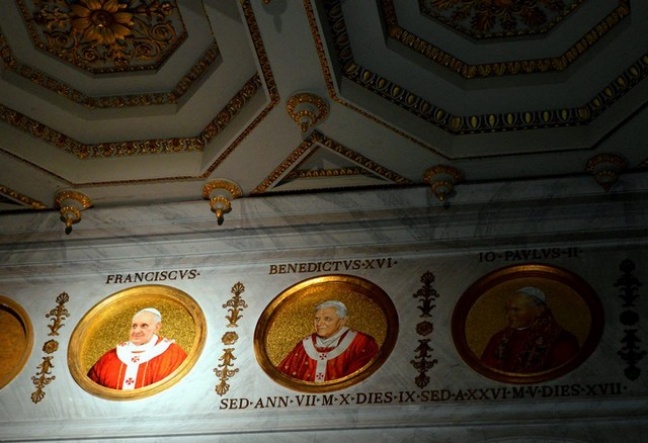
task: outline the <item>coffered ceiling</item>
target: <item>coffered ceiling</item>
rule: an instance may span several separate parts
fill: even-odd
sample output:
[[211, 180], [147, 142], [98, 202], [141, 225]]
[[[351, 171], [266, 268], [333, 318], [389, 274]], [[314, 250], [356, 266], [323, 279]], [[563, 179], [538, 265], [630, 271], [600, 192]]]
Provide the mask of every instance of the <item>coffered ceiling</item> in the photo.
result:
[[466, 182], [560, 177], [587, 174], [589, 160], [606, 153], [619, 158], [628, 172], [646, 170], [648, 154], [648, 2], [638, 0], [300, 0], [14, 0], [3, 2], [0, 24], [0, 212], [53, 209], [56, 191], [73, 188], [87, 195], [96, 207], [201, 200], [203, 185], [214, 178], [236, 182], [245, 198], [292, 192], [308, 192], [425, 185], [426, 170], [437, 165], [456, 167]]

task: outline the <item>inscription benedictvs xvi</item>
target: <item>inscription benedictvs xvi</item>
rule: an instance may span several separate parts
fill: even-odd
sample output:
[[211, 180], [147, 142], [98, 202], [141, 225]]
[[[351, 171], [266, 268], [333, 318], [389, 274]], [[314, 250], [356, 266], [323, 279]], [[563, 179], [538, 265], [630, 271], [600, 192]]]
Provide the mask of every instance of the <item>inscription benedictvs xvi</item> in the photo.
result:
[[399, 263], [390, 257], [389, 258], [363, 259], [336, 260], [312, 262], [273, 264], [269, 266], [269, 274], [311, 273], [320, 272], [335, 272], [357, 270], [386, 269], [394, 266]]

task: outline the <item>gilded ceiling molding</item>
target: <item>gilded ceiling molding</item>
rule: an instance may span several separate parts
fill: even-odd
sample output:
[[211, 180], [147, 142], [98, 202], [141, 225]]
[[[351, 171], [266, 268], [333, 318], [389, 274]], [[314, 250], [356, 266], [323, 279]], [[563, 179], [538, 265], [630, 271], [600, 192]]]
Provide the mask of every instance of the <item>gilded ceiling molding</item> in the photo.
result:
[[304, 5], [308, 19], [309, 25], [316, 49], [328, 93], [330, 99], [339, 104], [348, 108], [379, 125], [383, 126], [407, 140], [428, 150], [442, 157], [447, 157], [442, 153], [437, 151], [434, 147], [394, 126], [359, 107], [347, 101], [338, 95], [336, 86], [329, 64], [323, 41], [319, 32], [319, 21], [309, 0], [304, 0]]
[[[278, 90], [259, 28], [255, 17], [254, 12], [249, 0], [241, 0], [241, 6], [248, 30], [260, 68], [262, 78], [254, 77], [256, 84], [260, 88], [264, 85], [270, 101], [258, 115], [254, 119], [223, 152], [207, 169], [201, 177], [208, 177], [240, 144], [245, 139], [260, 122], [264, 120], [270, 111], [280, 103], [280, 96]], [[207, 129], [203, 133], [203, 137], [206, 137]]]
[[197, 137], [140, 140], [117, 142], [108, 142], [96, 144], [85, 144], [73, 139], [68, 136], [22, 114], [0, 104], [0, 120], [5, 122], [37, 138], [52, 144], [63, 150], [72, 154], [81, 159], [134, 156], [139, 155], [162, 154], [185, 152], [203, 152], [204, 145], [220, 133], [238, 114], [252, 97], [262, 87], [259, 78], [255, 75], [218, 114]]
[[380, 165], [358, 153], [327, 137], [320, 133], [317, 133], [315, 137], [316, 142], [325, 147], [343, 156], [366, 169], [388, 180], [397, 185], [412, 185], [414, 182]]
[[[163, 183], [207, 178], [227, 158], [280, 101], [280, 97], [252, 8], [248, 0], [242, 0], [241, 5], [258, 59], [263, 80], [256, 73], [210, 124], [196, 137], [185, 139], [174, 139], [119, 143], [105, 143], [97, 145], [84, 145], [20, 113], [0, 105], [0, 120], [75, 155], [79, 158], [118, 156], [160, 153], [182, 152], [203, 150], [203, 145], [215, 137], [239, 113], [246, 102], [265, 85], [270, 101], [248, 126], [201, 175], [107, 182], [72, 183], [32, 163], [30, 165], [66, 183], [70, 186], [85, 187], [146, 183]], [[157, 149], [140, 150], [142, 144], [146, 147], [152, 146]], [[0, 47], [0, 53], [4, 54], [8, 47]]]
[[47, 206], [41, 202], [31, 198], [8, 187], [0, 184], [0, 195], [5, 197], [10, 200], [18, 203], [22, 205], [21, 209], [25, 209], [25, 207], [38, 210], [47, 208]]
[[466, 79], [481, 78], [532, 73], [543, 73], [555, 71], [562, 71], [574, 62], [624, 19], [630, 15], [630, 8], [627, 0], [619, 0], [619, 5], [594, 27], [558, 57], [552, 58], [524, 60], [505, 62], [495, 62], [484, 64], [471, 65], [459, 59], [426, 41], [402, 27], [398, 23], [394, 6], [393, 0], [382, 0], [383, 14], [387, 34], [398, 42]]
[[364, 170], [361, 174], [360, 169], [352, 168], [325, 170], [305, 174], [297, 173], [300, 177], [317, 178], [328, 176], [341, 175], [350, 175], [349, 172], [354, 171], [359, 172], [354, 175], [367, 175], [367, 170], [388, 180], [397, 185], [411, 185], [413, 182], [359, 154], [330, 139], [316, 130], [311, 133], [309, 137], [297, 146], [286, 159], [259, 184], [249, 195], [257, 195], [265, 193], [275, 184], [289, 175], [291, 169], [295, 169], [296, 165], [302, 163], [311, 155], [318, 145], [329, 149], [343, 156], [359, 165]]
[[279, 181], [282, 176], [295, 164], [299, 161], [302, 156], [306, 155], [310, 156], [312, 152], [308, 152], [316, 143], [316, 139], [319, 134], [317, 131], [313, 131], [308, 138], [298, 145], [283, 162], [262, 181], [249, 195], [257, 195], [262, 194], [272, 187], [273, 184]]
[[557, 109], [473, 115], [453, 115], [444, 109], [430, 103], [404, 88], [357, 64], [354, 59], [338, 0], [331, 0], [324, 3], [328, 6], [327, 17], [335, 45], [333, 53], [337, 53], [342, 75], [355, 83], [393, 103], [422, 119], [454, 135], [474, 134], [478, 133], [587, 125], [648, 76], [648, 54], [644, 55], [619, 75], [589, 101], [578, 107]]
[[454, 29], [476, 39], [511, 37], [544, 34], [548, 32], [585, 1], [583, 0], [563, 0], [559, 1], [537, 0], [521, 2], [494, 2], [490, 0], [418, 0], [419, 8], [422, 14], [432, 19], [437, 20]]
[[117, 142], [110, 142], [95, 144], [85, 144], [73, 139], [68, 136], [22, 114], [0, 104], [0, 120], [36, 138], [49, 143], [81, 159], [85, 159], [101, 157], [118, 157], [151, 154], [203, 151], [203, 143], [197, 138], [182, 138], [158, 139]]
[[248, 27], [248, 31], [257, 57], [269, 96], [271, 100], [271, 106], [268, 110], [277, 105], [280, 99], [278, 89], [276, 85], [262, 37], [254, 12], [249, 0], [240, 0], [242, 9], [246, 23]]
[[287, 180], [291, 180], [311, 178], [323, 178], [332, 177], [370, 175], [367, 170], [361, 167], [349, 167], [347, 168], [330, 169], [312, 170], [292, 170], [283, 177]]
[[136, 106], [144, 106], [170, 104], [176, 104], [183, 95], [195, 84], [216, 60], [220, 54], [220, 50], [216, 42], [212, 43], [199, 60], [191, 67], [189, 72], [183, 76], [173, 90], [169, 92], [97, 97], [89, 96], [33, 67], [21, 63], [15, 58], [11, 49], [6, 40], [5, 36], [0, 31], [0, 55], [6, 69], [10, 70], [39, 86], [49, 90], [66, 99], [91, 109], [100, 108], [116, 108]]
[[34, 45], [58, 58], [79, 68], [94, 74], [156, 70], [175, 52], [188, 35], [175, 0], [158, 0], [154, 2], [133, 2], [125, 0], [82, 0], [75, 2], [68, 0], [17, 0], [22, 15], [31, 39]]
[[255, 94], [262, 89], [262, 84], [259, 76], [255, 74], [234, 97], [223, 110], [221, 110], [215, 118], [204, 128], [199, 137], [203, 145], [206, 144], [223, 131], [227, 126], [238, 114]]

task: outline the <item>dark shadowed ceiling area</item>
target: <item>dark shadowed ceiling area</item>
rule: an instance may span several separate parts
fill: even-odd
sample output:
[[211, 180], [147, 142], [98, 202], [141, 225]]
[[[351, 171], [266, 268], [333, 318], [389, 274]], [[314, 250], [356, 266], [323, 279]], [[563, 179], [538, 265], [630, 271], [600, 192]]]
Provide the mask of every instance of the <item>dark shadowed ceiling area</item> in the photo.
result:
[[461, 183], [586, 175], [605, 161], [625, 171], [645, 170], [648, 158], [648, 2], [640, 0], [156, 0], [3, 0], [0, 23], [0, 212], [52, 210], [56, 191], [73, 188], [88, 196], [96, 207], [201, 200], [205, 183], [215, 179], [231, 181], [239, 187], [243, 197], [261, 197], [275, 194], [426, 185], [437, 173], [448, 174]]

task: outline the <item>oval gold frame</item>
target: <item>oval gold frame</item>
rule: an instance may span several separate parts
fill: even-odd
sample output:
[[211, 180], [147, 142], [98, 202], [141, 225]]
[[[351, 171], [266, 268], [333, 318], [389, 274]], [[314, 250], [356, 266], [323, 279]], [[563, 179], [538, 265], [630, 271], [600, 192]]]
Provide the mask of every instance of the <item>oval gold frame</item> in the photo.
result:
[[[524, 264], [504, 267], [487, 274], [471, 285], [460, 298], [455, 307], [452, 318], [452, 334], [455, 345], [462, 359], [474, 370], [490, 379], [515, 384], [528, 384], [548, 381], [568, 373], [583, 363], [595, 349], [601, 337], [604, 321], [601, 303], [593, 288], [581, 278], [569, 271], [552, 265], [536, 264]], [[572, 302], [580, 307], [587, 306], [590, 318], [580, 322], [589, 325], [587, 332], [581, 332], [582, 340], [579, 352], [571, 359], [558, 367], [539, 372], [525, 373], [509, 372], [490, 367], [481, 362], [480, 355], [476, 355], [469, 341], [467, 331], [471, 325], [467, 324], [473, 308], [487, 292], [512, 285], [515, 280], [538, 282], [536, 286], [554, 287], [562, 287], [571, 292]], [[482, 331], [481, 337], [491, 337]], [[516, 287], [523, 286], [518, 283]]]
[[[283, 386], [302, 392], [328, 392], [345, 388], [364, 380], [372, 374], [384, 363], [391, 353], [397, 340], [399, 327], [397, 311], [392, 301], [385, 291], [375, 284], [363, 278], [349, 275], [335, 274], [306, 279], [291, 286], [274, 298], [266, 308], [257, 322], [254, 335], [254, 347], [257, 360], [264, 371], [273, 379]], [[289, 376], [277, 370], [275, 366], [277, 358], [270, 355], [269, 344], [275, 325], [288, 323], [287, 319], [291, 308], [312, 313], [312, 309], [320, 302], [332, 298], [339, 299], [347, 304], [352, 328], [371, 333], [367, 327], [358, 327], [358, 324], [375, 321], [375, 318], [366, 318], [359, 323], [359, 314], [351, 307], [358, 304], [373, 307], [368, 312], [379, 312], [382, 317], [374, 328], [382, 333], [373, 335], [381, 348], [375, 358], [362, 368], [344, 377], [321, 383], [303, 381]], [[290, 349], [305, 336], [306, 326], [300, 325], [289, 330], [281, 337], [290, 336], [286, 341], [286, 349]], [[326, 294], [332, 287], [339, 291], [335, 297]], [[308, 331], [312, 332], [312, 325]]]
[[6, 372], [0, 373], [0, 389], [7, 385], [21, 372], [28, 360], [33, 347], [34, 337], [32, 325], [27, 313], [20, 305], [10, 298], [0, 295], [0, 308], [4, 309], [20, 323], [21, 331], [24, 336], [25, 345], [22, 353], [16, 361], [12, 368], [9, 368]]
[[[106, 399], [117, 400], [129, 400], [147, 397], [169, 388], [183, 378], [195, 364], [204, 346], [206, 338], [206, 323], [204, 315], [198, 303], [190, 296], [182, 290], [167, 285], [143, 285], [125, 289], [110, 295], [91, 308], [76, 326], [71, 337], [68, 352], [68, 363], [71, 374], [80, 387], [92, 394]], [[163, 315], [162, 330], [161, 335], [166, 335], [165, 331], [176, 330], [169, 338], [174, 338], [187, 351], [187, 358], [174, 372], [164, 379], [150, 385], [126, 391], [104, 387], [91, 380], [87, 375], [91, 363], [128, 336], [128, 328], [132, 314], [147, 306], [154, 306], [159, 308]], [[119, 329], [121, 339], [108, 342], [105, 331], [100, 329], [108, 323], [126, 326]], [[104, 342], [103, 346], [93, 345], [97, 340]], [[170, 327], [170, 316], [172, 325], [174, 317], [178, 324]]]

